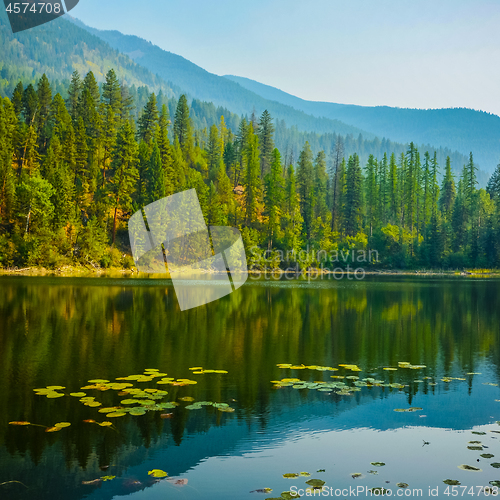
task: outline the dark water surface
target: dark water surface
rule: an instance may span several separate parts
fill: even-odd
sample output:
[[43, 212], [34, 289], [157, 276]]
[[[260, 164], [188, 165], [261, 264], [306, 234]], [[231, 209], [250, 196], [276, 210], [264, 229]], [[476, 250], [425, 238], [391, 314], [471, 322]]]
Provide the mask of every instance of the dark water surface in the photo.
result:
[[[133, 499], [253, 499], [277, 497], [291, 487], [304, 488], [309, 477], [284, 479], [284, 473], [310, 472], [312, 478], [324, 480], [335, 498], [354, 496], [344, 489], [360, 487], [358, 496], [366, 497], [366, 487], [388, 487], [394, 496], [417, 496], [413, 489], [422, 489], [422, 498], [429, 498], [429, 487], [447, 499], [445, 479], [457, 480], [476, 496], [480, 487], [499, 480], [500, 444], [500, 279], [368, 277], [363, 281], [251, 281], [231, 295], [199, 308], [180, 313], [173, 288], [168, 281], [142, 279], [1, 277], [0, 286], [0, 484], [0, 498], [68, 500], [84, 498], [109, 499], [128, 495]], [[181, 385], [156, 384], [161, 377], [146, 382], [122, 381], [135, 387], [168, 391], [153, 404], [172, 402], [180, 404], [172, 409], [156, 407], [139, 416], [108, 417], [98, 409], [116, 406], [133, 395], [114, 390], [80, 389], [96, 378], [117, 382], [115, 378], [143, 374], [146, 369], [156, 369], [172, 378], [196, 380], [197, 384]], [[50, 434], [43, 427], [8, 425], [13, 421], [25, 421], [49, 427], [61, 421], [72, 425]], [[65, 396], [54, 399], [35, 394], [33, 389], [60, 385]], [[199, 401], [228, 404], [235, 412], [224, 412], [211, 405], [186, 409]], [[71, 392], [83, 392], [103, 406], [86, 406]], [[228, 374], [193, 374], [193, 368], [226, 370]], [[154, 468], [167, 472], [170, 478], [157, 480], [147, 475]], [[277, 364], [314, 365], [305, 369], [279, 368]], [[113, 427], [103, 427], [83, 420], [112, 421]], [[288, 378], [304, 380], [281, 385], [270, 382]], [[400, 366], [398, 361], [426, 367], [417, 369]], [[482, 470], [472, 471], [458, 469], [462, 463]], [[268, 486], [273, 493], [249, 493]], [[360, 371], [338, 366], [343, 364], [357, 365]], [[402, 494], [397, 482], [410, 485]], [[394, 412], [412, 407], [420, 411]]]

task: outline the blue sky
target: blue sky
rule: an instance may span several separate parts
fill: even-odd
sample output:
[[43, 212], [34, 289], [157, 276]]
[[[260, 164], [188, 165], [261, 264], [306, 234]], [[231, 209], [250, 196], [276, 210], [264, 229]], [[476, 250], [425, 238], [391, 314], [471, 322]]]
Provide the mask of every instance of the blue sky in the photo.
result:
[[312, 0], [308, 2], [292, 0], [225, 0], [214, 2], [203, 0], [186, 0], [182, 2], [169, 0], [81, 0], [71, 14], [87, 24], [100, 29], [113, 29], [142, 37], [163, 48], [186, 58], [213, 73], [243, 76], [268, 84], [305, 99], [365, 105], [384, 105], [421, 108], [466, 107], [488, 111], [500, 115], [500, 2], [481, 0], [418, 0]]

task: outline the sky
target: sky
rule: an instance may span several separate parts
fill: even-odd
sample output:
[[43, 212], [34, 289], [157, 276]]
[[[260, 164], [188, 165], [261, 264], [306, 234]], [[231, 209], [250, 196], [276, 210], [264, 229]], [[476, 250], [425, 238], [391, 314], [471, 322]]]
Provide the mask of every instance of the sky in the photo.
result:
[[418, 108], [468, 107], [500, 115], [500, 1], [476, 0], [341, 0], [245, 0], [224, 0], [213, 2], [198, 0], [173, 1], [169, 0], [81, 0], [71, 14], [90, 26], [100, 29], [112, 29], [141, 37], [218, 75], [231, 74], [247, 77], [308, 100], [364, 105], [383, 105]]

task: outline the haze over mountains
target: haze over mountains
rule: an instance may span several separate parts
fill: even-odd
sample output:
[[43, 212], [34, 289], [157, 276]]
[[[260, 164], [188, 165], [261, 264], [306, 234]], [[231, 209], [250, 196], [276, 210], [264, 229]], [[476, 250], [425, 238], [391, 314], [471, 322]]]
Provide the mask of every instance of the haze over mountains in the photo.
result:
[[212, 102], [218, 106], [223, 106], [238, 114], [246, 114], [253, 108], [258, 115], [266, 108], [273, 117], [286, 120], [287, 125], [295, 125], [300, 129], [321, 133], [334, 131], [341, 134], [361, 134], [369, 139], [375, 136], [405, 143], [412, 141], [436, 147], [442, 146], [466, 155], [472, 150], [482, 169], [491, 173], [500, 161], [500, 117], [489, 113], [462, 108], [421, 110], [383, 106], [371, 107], [321, 102], [307, 101], [249, 79], [230, 75], [223, 77], [208, 72], [184, 58], [164, 50], [136, 36], [124, 35], [117, 31], [103, 31], [91, 28], [78, 21], [79, 25], [107, 42], [114, 48], [126, 54], [139, 64], [186, 91], [194, 98]]
[[[295, 127], [285, 138], [277, 139], [277, 145], [283, 149], [294, 140], [295, 155], [305, 140], [309, 140], [313, 149], [323, 148], [329, 153], [333, 133], [352, 136], [354, 145], [360, 134], [371, 143], [360, 152], [362, 160], [370, 153], [380, 155], [389, 148], [398, 153], [404, 150], [404, 144], [413, 141], [421, 148], [437, 149], [441, 166], [449, 153], [453, 167], [458, 174], [469, 152], [473, 151], [475, 160], [483, 171], [491, 173], [500, 160], [500, 116], [466, 109], [423, 110], [382, 107], [373, 107], [306, 101], [276, 89], [242, 77], [230, 76], [223, 77], [208, 72], [182, 57], [164, 50], [138, 37], [114, 31], [101, 31], [87, 26], [73, 18], [72, 22], [62, 19], [23, 33], [12, 35], [4, 13], [0, 17], [0, 44], [3, 49], [1, 64], [0, 93], [8, 96], [14, 81], [22, 77], [24, 84], [39, 77], [44, 71], [50, 79], [67, 80], [75, 69], [84, 74], [91, 69], [102, 82], [105, 72], [111, 67], [115, 68], [117, 75], [129, 85], [147, 85], [151, 91], [162, 91], [167, 97], [177, 97], [186, 92], [191, 98], [211, 102], [236, 114], [249, 116], [254, 111], [258, 116], [266, 108], [273, 118]], [[487, 179], [487, 175], [479, 173], [479, 180], [483, 186]], [[211, 117], [201, 117], [201, 122], [210, 126]], [[397, 144], [381, 141], [383, 137], [403, 144]], [[311, 132], [328, 135], [314, 137]]]

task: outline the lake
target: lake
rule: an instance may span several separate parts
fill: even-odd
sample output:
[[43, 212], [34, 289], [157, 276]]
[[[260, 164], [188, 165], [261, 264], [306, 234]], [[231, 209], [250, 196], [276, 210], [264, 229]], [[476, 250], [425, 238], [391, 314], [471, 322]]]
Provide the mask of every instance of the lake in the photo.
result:
[[491, 278], [368, 276], [363, 280], [252, 280], [232, 294], [202, 307], [181, 312], [169, 280], [115, 278], [5, 277], [0, 277], [0, 484], [0, 498], [50, 500], [129, 498], [133, 499], [278, 499], [283, 491], [299, 491], [305, 498], [312, 479], [326, 482], [323, 497], [371, 496], [368, 488], [386, 488], [388, 495], [449, 498], [453, 490], [460, 496], [494, 495], [500, 484], [500, 280]]

